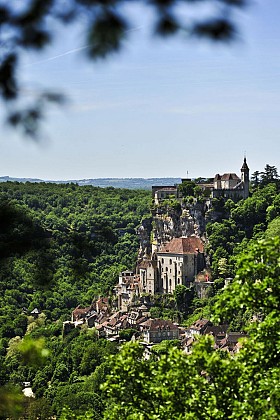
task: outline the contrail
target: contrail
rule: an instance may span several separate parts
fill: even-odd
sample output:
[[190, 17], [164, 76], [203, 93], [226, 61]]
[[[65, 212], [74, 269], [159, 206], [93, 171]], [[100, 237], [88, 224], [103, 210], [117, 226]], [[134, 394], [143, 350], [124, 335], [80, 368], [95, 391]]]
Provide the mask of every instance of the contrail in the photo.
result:
[[28, 64], [27, 64], [23, 67], [27, 67], [33, 65], [44, 63], [60, 58], [73, 53], [78, 52], [85, 49], [89, 47], [89, 45], [85, 46], [84, 46], [69, 50], [65, 52], [55, 56], [42, 60]]
[[[90, 44], [88, 44], [88, 45], [75, 48], [76, 49], [72, 49], [58, 55], [45, 59], [41, 60], [31, 63], [24, 65], [24, 67], [28, 67], [34, 65], [40, 64], [55, 60], [57, 59], [73, 53], [81, 51], [85, 49], [89, 48]], [[132, 28], [125, 31], [127, 33], [131, 32], [136, 31], [142, 28], [142, 26], [139, 26]]]

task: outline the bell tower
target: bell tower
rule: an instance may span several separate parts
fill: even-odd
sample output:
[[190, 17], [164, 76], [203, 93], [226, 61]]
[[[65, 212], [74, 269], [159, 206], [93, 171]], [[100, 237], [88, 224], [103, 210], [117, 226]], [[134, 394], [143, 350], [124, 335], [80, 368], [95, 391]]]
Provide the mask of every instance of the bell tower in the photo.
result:
[[246, 161], [246, 157], [244, 157], [243, 166], [242, 164], [241, 171], [241, 180], [243, 183], [243, 189], [244, 187], [243, 193], [243, 197], [244, 199], [248, 198], [249, 194], [249, 168]]

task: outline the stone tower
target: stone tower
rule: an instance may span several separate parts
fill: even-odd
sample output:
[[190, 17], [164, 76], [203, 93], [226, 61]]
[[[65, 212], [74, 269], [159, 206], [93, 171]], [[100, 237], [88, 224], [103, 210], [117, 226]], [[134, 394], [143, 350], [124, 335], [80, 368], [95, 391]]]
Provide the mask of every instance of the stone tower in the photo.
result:
[[243, 182], [243, 186], [244, 190], [243, 191], [243, 195], [244, 199], [248, 198], [249, 194], [249, 168], [246, 161], [246, 157], [244, 157], [244, 161], [242, 166], [241, 169], [241, 181]]

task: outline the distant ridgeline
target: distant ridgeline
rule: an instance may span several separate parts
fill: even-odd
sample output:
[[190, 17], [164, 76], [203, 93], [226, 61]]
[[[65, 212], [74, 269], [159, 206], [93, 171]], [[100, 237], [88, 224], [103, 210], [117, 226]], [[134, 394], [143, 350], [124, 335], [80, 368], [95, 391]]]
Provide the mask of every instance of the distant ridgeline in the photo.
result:
[[83, 186], [84, 185], [90, 185], [104, 188], [109, 187], [131, 189], [152, 189], [152, 185], [172, 185], [176, 184], [181, 183], [181, 178], [99, 178], [93, 179], [71, 180], [60, 180], [56, 181], [36, 179], [30, 178], [17, 178], [6, 176], [2, 176], [4, 177], [0, 177], [0, 182], [5, 182], [9, 181], [14, 182], [37, 182], [37, 183], [41, 182], [62, 184], [73, 183]]

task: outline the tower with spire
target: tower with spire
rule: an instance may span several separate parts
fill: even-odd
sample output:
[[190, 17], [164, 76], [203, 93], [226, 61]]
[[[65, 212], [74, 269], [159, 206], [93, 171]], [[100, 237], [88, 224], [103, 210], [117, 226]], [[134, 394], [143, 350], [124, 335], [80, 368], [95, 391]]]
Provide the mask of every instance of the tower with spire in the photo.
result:
[[249, 194], [249, 168], [246, 161], [246, 157], [244, 157], [243, 166], [242, 164], [241, 171], [241, 180], [243, 184], [243, 197], [244, 199], [248, 198]]

